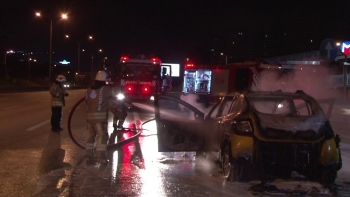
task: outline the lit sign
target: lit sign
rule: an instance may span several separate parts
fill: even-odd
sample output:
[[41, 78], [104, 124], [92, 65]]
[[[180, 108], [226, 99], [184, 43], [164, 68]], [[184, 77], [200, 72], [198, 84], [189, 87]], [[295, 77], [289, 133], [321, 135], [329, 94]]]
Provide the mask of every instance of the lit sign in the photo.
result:
[[345, 41], [341, 44], [341, 48], [340, 48], [342, 53], [347, 56], [350, 55], [350, 41]]
[[69, 64], [71, 63], [65, 60], [58, 62], [61, 64], [67, 65], [65, 64]]
[[[171, 76], [172, 77], [179, 77], [180, 75], [180, 64], [172, 63], [162, 63], [162, 65], [170, 65], [171, 67], [171, 73], [172, 71]], [[168, 72], [170, 71], [166, 71]], [[166, 73], [168, 74], [170, 73]]]

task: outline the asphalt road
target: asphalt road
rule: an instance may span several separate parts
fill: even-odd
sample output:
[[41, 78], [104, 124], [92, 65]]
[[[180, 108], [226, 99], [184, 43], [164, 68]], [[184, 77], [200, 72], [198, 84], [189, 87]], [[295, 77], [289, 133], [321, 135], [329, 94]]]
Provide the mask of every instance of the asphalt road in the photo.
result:
[[[143, 158], [143, 163], [135, 157], [136, 143], [131, 143], [121, 148], [109, 155], [110, 165], [85, 165], [84, 150], [73, 143], [67, 131], [68, 117], [73, 107], [84, 95], [84, 90], [70, 90], [66, 102], [68, 106], [64, 107], [62, 125], [64, 129], [60, 134], [52, 132], [49, 121], [51, 115], [49, 91], [36, 92], [0, 94], [0, 167], [0, 196], [119, 196], [253, 196], [252, 192], [247, 189], [252, 185], [260, 182], [240, 183], [226, 182], [221, 175], [219, 167], [209, 155], [205, 157], [195, 157], [192, 152], [180, 152], [162, 153], [157, 150], [157, 138], [154, 121], [143, 125], [144, 131], [139, 139]], [[350, 146], [342, 141], [343, 167], [338, 175], [337, 184], [341, 186], [339, 196], [350, 196], [350, 170], [348, 166], [350, 151]], [[153, 117], [151, 105], [137, 104], [134, 110], [129, 113], [125, 126], [131, 126], [139, 121], [143, 122]], [[348, 108], [342, 105], [337, 105], [332, 121], [336, 121], [335, 131], [343, 135], [346, 143], [348, 138], [347, 116], [345, 112]], [[86, 130], [86, 125], [84, 121], [84, 105], [79, 105], [72, 117], [72, 127], [76, 133]], [[279, 187], [288, 188], [294, 188], [301, 184], [303, 188], [309, 189], [313, 187], [322, 188], [317, 182], [276, 180], [273, 184]], [[125, 134], [125, 138], [129, 138], [130, 134]]]

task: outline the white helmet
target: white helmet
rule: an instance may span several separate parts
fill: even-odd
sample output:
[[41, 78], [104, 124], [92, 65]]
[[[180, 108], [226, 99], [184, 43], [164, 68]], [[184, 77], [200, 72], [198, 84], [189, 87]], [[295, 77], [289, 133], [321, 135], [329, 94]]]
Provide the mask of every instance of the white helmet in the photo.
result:
[[109, 77], [108, 73], [104, 70], [100, 70], [102, 71], [98, 71], [97, 76], [96, 74], [95, 80], [102, 81], [109, 81]]
[[62, 75], [58, 75], [56, 79], [56, 81], [63, 82], [67, 81], [66, 80], [66, 77]]

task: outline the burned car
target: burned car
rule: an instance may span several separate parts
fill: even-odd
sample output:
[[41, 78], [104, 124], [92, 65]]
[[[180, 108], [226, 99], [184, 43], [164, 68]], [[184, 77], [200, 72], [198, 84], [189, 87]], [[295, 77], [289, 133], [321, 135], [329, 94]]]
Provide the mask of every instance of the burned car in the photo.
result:
[[220, 158], [222, 165], [222, 170], [226, 179], [240, 181], [248, 177], [250, 173], [256, 169], [264, 176], [269, 175], [283, 177], [287, 178], [296, 174], [300, 177], [306, 177], [312, 179], [319, 179], [323, 183], [328, 184], [334, 182], [338, 171], [342, 165], [341, 155], [339, 147], [340, 137], [335, 135], [330, 124], [329, 120], [318, 102], [310, 96], [299, 90], [294, 93], [288, 93], [280, 91], [272, 92], [252, 92], [244, 94], [230, 94], [224, 97], [221, 103], [208, 114], [206, 119], [214, 124], [214, 131], [216, 136], [212, 136], [216, 141], [213, 142], [220, 154]]
[[228, 181], [244, 181], [255, 175], [261, 175], [260, 178], [273, 177], [288, 178], [296, 176], [319, 181], [324, 184], [329, 184], [335, 181], [337, 173], [342, 167], [342, 161], [339, 146], [340, 138], [333, 131], [327, 116], [332, 108], [332, 103], [329, 104], [328, 113], [323, 110], [320, 102], [299, 90], [294, 93], [290, 93], [279, 91], [267, 92], [229, 93], [217, 105], [213, 107], [203, 120], [194, 118], [192, 122], [182, 125], [171, 120], [160, 119], [158, 129], [159, 140], [165, 139], [164, 136], [170, 139], [167, 143], [172, 151], [197, 151], [212, 152], [217, 155], [222, 167], [222, 172]]

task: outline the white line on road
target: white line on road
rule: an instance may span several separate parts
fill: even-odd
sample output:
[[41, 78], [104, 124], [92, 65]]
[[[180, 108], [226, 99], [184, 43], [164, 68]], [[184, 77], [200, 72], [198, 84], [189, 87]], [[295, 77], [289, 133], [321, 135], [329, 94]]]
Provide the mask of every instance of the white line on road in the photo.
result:
[[40, 127], [44, 125], [49, 123], [50, 121], [51, 120], [47, 120], [34, 126], [27, 129], [25, 130], [30, 131], [31, 131]]
[[20, 105], [16, 105], [18, 106], [14, 106], [3, 108], [5, 110], [6, 109], [10, 109], [22, 106]]

